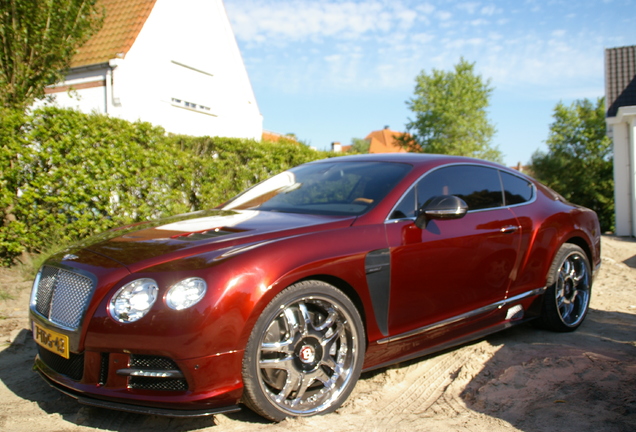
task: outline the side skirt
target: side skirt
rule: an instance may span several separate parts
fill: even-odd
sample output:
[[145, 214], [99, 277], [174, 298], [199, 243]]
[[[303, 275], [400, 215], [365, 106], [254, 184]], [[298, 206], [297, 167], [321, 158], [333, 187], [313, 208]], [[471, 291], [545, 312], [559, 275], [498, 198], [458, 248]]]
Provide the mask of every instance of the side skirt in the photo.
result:
[[497, 309], [501, 309], [507, 306], [530, 297], [537, 296], [543, 293], [546, 289], [546, 287], [542, 287], [492, 304], [436, 323], [425, 326], [397, 335], [384, 338], [377, 341], [378, 344], [383, 344], [413, 337], [447, 326], [465, 321]]
[[363, 369], [363, 372], [367, 372], [371, 371], [406, 361], [436, 353], [474, 341], [489, 335], [531, 320], [535, 318], [529, 318], [531, 319], [520, 320], [512, 322], [510, 321], [503, 322], [499, 324], [464, 336], [445, 343], [426, 348], [420, 351], [408, 354], [402, 357], [378, 364], [368, 368]]

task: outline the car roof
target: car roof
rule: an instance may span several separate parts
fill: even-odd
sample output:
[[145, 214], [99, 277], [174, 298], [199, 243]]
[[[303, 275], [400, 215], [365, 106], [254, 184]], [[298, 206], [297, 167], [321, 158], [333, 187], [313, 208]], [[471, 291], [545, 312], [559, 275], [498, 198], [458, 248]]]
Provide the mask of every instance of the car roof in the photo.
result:
[[424, 165], [431, 166], [453, 163], [462, 163], [481, 164], [501, 168], [507, 168], [502, 165], [492, 162], [479, 159], [461, 156], [454, 156], [438, 154], [418, 153], [385, 153], [381, 154], [366, 154], [342, 156], [320, 160], [311, 163], [348, 162], [387, 162], [408, 163], [416, 166], [420, 166]]

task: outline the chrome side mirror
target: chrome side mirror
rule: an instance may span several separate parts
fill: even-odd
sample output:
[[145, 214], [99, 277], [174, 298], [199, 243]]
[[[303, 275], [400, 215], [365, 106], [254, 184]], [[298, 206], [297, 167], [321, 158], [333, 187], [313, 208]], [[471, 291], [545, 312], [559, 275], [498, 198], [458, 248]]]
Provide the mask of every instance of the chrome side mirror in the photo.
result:
[[468, 207], [465, 201], [458, 197], [453, 195], [440, 195], [432, 198], [419, 209], [415, 224], [419, 229], [424, 229], [430, 220], [435, 220], [458, 219], [464, 217], [468, 210]]

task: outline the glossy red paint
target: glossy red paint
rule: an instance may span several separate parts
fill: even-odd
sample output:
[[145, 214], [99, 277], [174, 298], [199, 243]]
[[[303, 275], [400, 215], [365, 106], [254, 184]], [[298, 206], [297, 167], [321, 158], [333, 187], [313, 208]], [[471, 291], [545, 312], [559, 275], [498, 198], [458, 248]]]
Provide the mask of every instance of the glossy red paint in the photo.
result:
[[[238, 405], [243, 394], [243, 354], [256, 323], [269, 303], [284, 290], [302, 280], [324, 281], [342, 291], [354, 304], [363, 320], [366, 349], [363, 368], [368, 370], [458, 344], [520, 322], [506, 315], [511, 306], [518, 305], [529, 319], [541, 313], [541, 303], [550, 265], [562, 244], [573, 243], [583, 248], [594, 270], [600, 265], [600, 231], [594, 212], [565, 202], [550, 190], [531, 179], [496, 164], [459, 157], [399, 154], [337, 158], [344, 162], [386, 162], [409, 165], [409, 170], [379, 202], [374, 202], [371, 209], [356, 215], [323, 215], [251, 210], [215, 209], [117, 229], [54, 256], [45, 265], [91, 276], [95, 284], [78, 329], [62, 328], [31, 306], [31, 316], [41, 327], [70, 336], [72, 355], [82, 359], [81, 378], [69, 377], [65, 360], [50, 366], [50, 353], [42, 353], [35, 365], [51, 384], [76, 397], [116, 402], [119, 409], [151, 407], [165, 409], [159, 414], [180, 415], [191, 410], [215, 412]], [[392, 211], [407, 198], [412, 186], [434, 169], [458, 165], [482, 166], [509, 173], [533, 186], [533, 197], [521, 204], [471, 211], [459, 219], [429, 221], [424, 230], [415, 226], [414, 217], [392, 217]], [[111, 298], [118, 289], [139, 278], [150, 278], [157, 282], [158, 299], [142, 319], [124, 324], [111, 316]], [[179, 372], [186, 388], [156, 389], [150, 377], [138, 388], [131, 384], [136, 379], [121, 373], [139, 358], [168, 358]], [[171, 310], [164, 300], [169, 289], [180, 280], [194, 277], [204, 279], [208, 290], [202, 301], [184, 310]], [[315, 353], [305, 341], [298, 353]], [[373, 277], [387, 270], [387, 279]]]

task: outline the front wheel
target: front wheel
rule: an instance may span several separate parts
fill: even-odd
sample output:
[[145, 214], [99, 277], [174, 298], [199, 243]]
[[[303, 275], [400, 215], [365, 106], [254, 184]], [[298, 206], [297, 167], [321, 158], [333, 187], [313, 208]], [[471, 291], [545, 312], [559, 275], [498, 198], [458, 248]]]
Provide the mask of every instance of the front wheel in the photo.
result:
[[589, 261], [585, 253], [579, 246], [572, 244], [564, 244], [558, 252], [553, 262], [548, 276], [547, 289], [544, 296], [543, 309], [539, 322], [541, 326], [552, 331], [565, 332], [573, 331], [581, 325], [588, 311], [591, 295], [592, 281]]
[[277, 295], [265, 309], [257, 321], [248, 341], [243, 362], [244, 402], [258, 414], [275, 421], [281, 421], [288, 417], [311, 416], [335, 411], [346, 399], [353, 389], [360, 374], [364, 355], [365, 343], [364, 329], [357, 309], [346, 295], [331, 285], [318, 281], [304, 281], [291, 286]]

